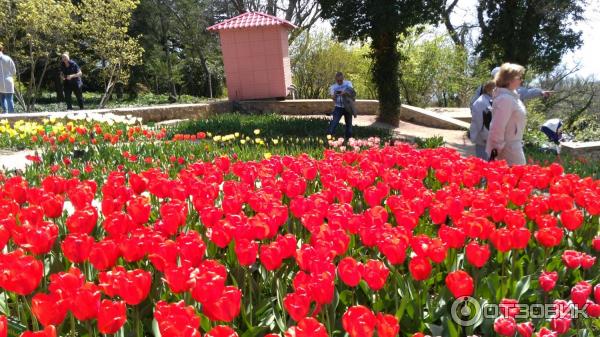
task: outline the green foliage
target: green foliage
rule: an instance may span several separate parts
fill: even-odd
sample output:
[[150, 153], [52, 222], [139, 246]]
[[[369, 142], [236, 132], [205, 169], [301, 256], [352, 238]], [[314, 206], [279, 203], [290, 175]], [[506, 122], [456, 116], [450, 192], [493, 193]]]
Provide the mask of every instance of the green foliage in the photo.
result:
[[365, 40], [370, 39], [371, 53], [373, 60], [372, 72], [380, 105], [380, 120], [389, 123], [398, 124], [400, 115], [400, 108], [398, 66], [400, 56], [397, 49], [398, 35], [407, 31], [410, 27], [420, 24], [437, 22], [441, 14], [442, 4], [441, 0], [344, 0], [318, 0], [322, 7], [324, 18], [331, 19], [334, 29], [334, 33], [341, 39]]
[[131, 37], [128, 33], [132, 13], [139, 4], [139, 0], [115, 0], [108, 2], [104, 0], [82, 0], [78, 10], [81, 20], [79, 28], [87, 43], [94, 54], [94, 60], [101, 64], [100, 71], [105, 83], [105, 94], [99, 105], [101, 108], [105, 105], [116, 84], [120, 82], [127, 83], [130, 67], [140, 62], [143, 50], [139, 45], [137, 38]]
[[375, 99], [375, 92], [369, 71], [370, 65], [367, 48], [354, 45], [350, 45], [334, 41], [329, 34], [322, 32], [306, 32], [296, 38], [290, 49], [291, 63], [294, 84], [297, 89], [299, 98], [329, 98], [328, 88], [334, 82], [334, 74], [338, 71], [342, 71], [347, 79], [351, 81], [360, 99]]
[[[401, 94], [409, 105], [425, 107], [436, 103], [440, 106], [464, 106], [468, 104], [473, 93], [478, 86], [489, 78], [489, 65], [485, 62], [474, 63], [470, 61], [468, 53], [464, 48], [456, 46], [447, 34], [436, 33], [432, 27], [416, 27], [401, 36], [398, 48], [403, 56], [400, 62], [400, 82]], [[452, 100], [453, 95], [458, 97]]]
[[[317, 137], [322, 139], [330, 119], [320, 118], [286, 118], [277, 114], [251, 115], [244, 115], [233, 113], [231, 114], [222, 114], [203, 120], [198, 120], [179, 123], [173, 127], [168, 129], [168, 134], [194, 134], [201, 131], [221, 135], [232, 134], [232, 133], [258, 129], [261, 130], [259, 137], [270, 138], [284, 137], [293, 138], [297, 137], [302, 138]], [[387, 129], [372, 128], [368, 127], [354, 126], [353, 133], [356, 138], [366, 138], [375, 136], [385, 140], [391, 138], [391, 131]]]
[[442, 136], [433, 136], [435, 137], [423, 138], [425, 139], [420, 138], [416, 138], [415, 142], [418, 148], [435, 148], [442, 147], [445, 143], [445, 142]]
[[562, 55], [582, 45], [581, 33], [573, 26], [579, 21], [583, 20], [585, 0], [565, 0], [543, 1], [520, 0], [516, 1], [492, 0], [479, 0], [477, 9], [481, 31], [480, 38], [477, 50], [484, 59], [491, 59], [496, 65], [507, 61], [517, 63], [541, 71], [550, 71], [561, 62]]

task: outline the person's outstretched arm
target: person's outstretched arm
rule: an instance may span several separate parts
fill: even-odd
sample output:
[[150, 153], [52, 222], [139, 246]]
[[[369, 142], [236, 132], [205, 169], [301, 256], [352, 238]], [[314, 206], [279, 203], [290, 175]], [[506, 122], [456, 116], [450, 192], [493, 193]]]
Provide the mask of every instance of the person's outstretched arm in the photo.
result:
[[543, 97], [544, 96], [544, 92], [543, 90], [539, 88], [534, 88], [520, 87], [516, 90], [519, 95], [521, 100], [524, 101], [532, 99], [539, 97]]

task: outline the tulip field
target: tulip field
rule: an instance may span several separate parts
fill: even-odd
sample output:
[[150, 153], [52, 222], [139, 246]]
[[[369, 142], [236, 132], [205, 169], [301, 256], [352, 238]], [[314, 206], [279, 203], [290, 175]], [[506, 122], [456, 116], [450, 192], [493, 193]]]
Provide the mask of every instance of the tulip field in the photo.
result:
[[[426, 148], [394, 141], [388, 132], [356, 128], [357, 139], [344, 142], [321, 136], [327, 122], [294, 121], [234, 115], [211, 121], [184, 123], [167, 127], [147, 126], [131, 119], [84, 118], [67, 122], [48, 120], [38, 123], [0, 123], [1, 147], [39, 149], [24, 171], [0, 172], [0, 337], [114, 336], [121, 337], [328, 337], [506, 336], [511, 337], [600, 336], [600, 180], [584, 172], [597, 172], [596, 163], [508, 166], [503, 162], [488, 163], [444, 147]], [[494, 314], [482, 314], [483, 308], [498, 308]], [[540, 314], [530, 308], [545, 307]]]

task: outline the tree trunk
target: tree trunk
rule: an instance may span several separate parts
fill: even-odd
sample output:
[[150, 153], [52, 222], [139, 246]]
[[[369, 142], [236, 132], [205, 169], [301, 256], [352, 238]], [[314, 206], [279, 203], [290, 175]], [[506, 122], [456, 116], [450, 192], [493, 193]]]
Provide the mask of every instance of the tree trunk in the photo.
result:
[[169, 83], [170, 91], [169, 96], [176, 100], [177, 98], [177, 92], [173, 77], [172, 65], [170, 55], [170, 50], [168, 42], [168, 29], [167, 24], [165, 21], [164, 15], [160, 14], [161, 38], [163, 46], [165, 53], [165, 58], [167, 66], [167, 74]]
[[401, 104], [399, 94], [399, 54], [397, 50], [397, 35], [392, 32], [381, 32], [373, 34], [371, 46], [372, 54], [374, 62], [372, 70], [374, 82], [377, 89], [377, 95], [379, 102], [379, 115], [378, 120], [395, 126], [399, 125]]

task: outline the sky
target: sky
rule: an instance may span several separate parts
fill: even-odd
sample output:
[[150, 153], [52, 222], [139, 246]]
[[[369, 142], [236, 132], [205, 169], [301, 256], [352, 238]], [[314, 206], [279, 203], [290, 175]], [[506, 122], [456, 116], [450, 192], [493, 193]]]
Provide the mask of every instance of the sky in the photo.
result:
[[[569, 66], [573, 66], [579, 62], [581, 69], [575, 74], [582, 77], [594, 76], [596, 79], [600, 79], [600, 62], [598, 59], [600, 56], [600, 38], [598, 33], [600, 30], [600, 0], [587, 0], [588, 4], [584, 14], [585, 19], [575, 25], [576, 29], [582, 31], [583, 45], [578, 49], [563, 56], [563, 62]], [[451, 17], [451, 20], [454, 25], [458, 25], [463, 22], [472, 23], [477, 23], [475, 6], [478, 0], [459, 0], [455, 11]]]

